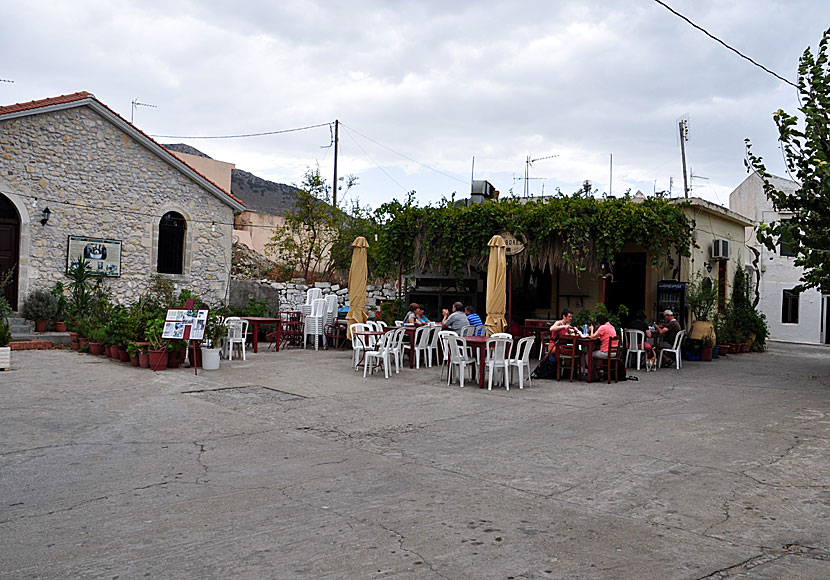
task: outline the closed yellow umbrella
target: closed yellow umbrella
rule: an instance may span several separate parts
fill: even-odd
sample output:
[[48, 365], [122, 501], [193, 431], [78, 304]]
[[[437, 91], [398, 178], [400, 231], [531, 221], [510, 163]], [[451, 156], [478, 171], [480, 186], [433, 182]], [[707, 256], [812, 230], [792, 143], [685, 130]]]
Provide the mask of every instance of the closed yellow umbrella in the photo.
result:
[[506, 295], [506, 245], [504, 239], [499, 235], [494, 235], [488, 243], [490, 250], [487, 274], [486, 317], [485, 326], [490, 334], [504, 331], [506, 324], [505, 317]]
[[352, 245], [354, 249], [350, 268], [348, 285], [349, 299], [349, 310], [347, 316], [348, 327], [347, 332], [348, 339], [352, 338], [351, 328], [354, 323], [365, 323], [367, 319], [366, 302], [366, 295], [368, 268], [367, 263], [367, 253], [368, 243], [364, 237], [358, 236], [354, 241]]

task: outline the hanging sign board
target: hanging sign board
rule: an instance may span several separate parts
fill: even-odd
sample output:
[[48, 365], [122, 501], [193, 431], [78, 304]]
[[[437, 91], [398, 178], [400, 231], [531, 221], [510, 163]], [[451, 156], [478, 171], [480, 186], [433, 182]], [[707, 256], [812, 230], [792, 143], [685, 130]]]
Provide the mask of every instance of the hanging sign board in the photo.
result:
[[81, 259], [87, 260], [87, 269], [91, 274], [109, 277], [121, 277], [121, 256], [122, 242], [118, 240], [85, 237], [79, 236], [69, 236], [67, 251], [67, 270], [77, 263]]
[[519, 254], [524, 251], [525, 247], [523, 243], [508, 232], [503, 232], [499, 234], [504, 240], [506, 245], [505, 254], [508, 256]]
[[209, 310], [183, 309], [176, 309], [170, 308], [167, 311], [162, 337], [168, 339], [197, 340], [202, 340], [204, 336], [205, 328]]

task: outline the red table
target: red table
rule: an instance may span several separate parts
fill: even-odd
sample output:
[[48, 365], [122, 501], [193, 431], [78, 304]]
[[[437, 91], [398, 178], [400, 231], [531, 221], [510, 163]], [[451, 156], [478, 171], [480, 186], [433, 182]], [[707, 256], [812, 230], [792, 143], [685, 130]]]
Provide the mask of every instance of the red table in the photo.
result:
[[[410, 369], [414, 369], [414, 355], [415, 333], [417, 327], [413, 325], [404, 325], [405, 333], [409, 338], [410, 349], [408, 354], [409, 358], [409, 363]], [[400, 327], [395, 326], [393, 327], [387, 327], [385, 332], [393, 331]]]
[[[355, 370], [357, 370], [364, 359], [366, 350], [376, 350], [370, 347], [371, 337], [378, 337], [383, 335], [386, 333], [383, 331], [354, 331], [352, 336], [358, 336], [362, 337], [363, 345], [364, 343], [365, 348], [361, 351], [359, 360], [355, 366]], [[371, 345], [372, 347], [375, 345]]]
[[592, 382], [593, 378], [593, 365], [594, 361], [592, 355], [595, 348], [600, 346], [600, 339], [598, 338], [591, 339], [586, 337], [587, 338], [576, 337], [575, 342], [576, 346], [581, 347], [585, 347], [587, 354], [587, 374], [586, 378], [587, 382]]
[[252, 333], [252, 344], [254, 353], [258, 353], [258, 326], [260, 325], [267, 326], [272, 325], [276, 327], [275, 351], [279, 351], [281, 319], [279, 318], [263, 317], [240, 317], [244, 320], [248, 321], [253, 328]]
[[479, 364], [478, 362], [478, 380], [480, 388], [484, 388], [484, 371], [486, 359], [486, 343], [489, 337], [485, 336], [466, 336], [468, 337], [463, 337], [467, 345], [476, 348], [478, 351]]

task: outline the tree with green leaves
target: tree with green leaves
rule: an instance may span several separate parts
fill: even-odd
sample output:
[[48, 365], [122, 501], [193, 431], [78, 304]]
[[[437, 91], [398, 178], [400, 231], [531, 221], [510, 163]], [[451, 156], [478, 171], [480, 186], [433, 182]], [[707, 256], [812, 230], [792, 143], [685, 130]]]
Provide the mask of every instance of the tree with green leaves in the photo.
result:
[[[332, 249], [340, 238], [346, 216], [340, 209], [332, 205], [330, 189], [318, 168], [307, 170], [297, 193], [294, 209], [285, 215], [285, 225], [277, 230], [271, 241], [267, 246], [267, 251], [295, 272], [309, 280], [315, 271], [324, 277], [330, 275], [335, 265]], [[352, 187], [357, 180], [350, 177], [346, 185], [347, 189]]]
[[830, 28], [823, 35], [816, 57], [808, 47], [800, 60], [798, 72], [798, 91], [802, 120], [779, 109], [772, 115], [778, 130], [788, 172], [798, 184], [796, 191], [789, 195], [775, 188], [761, 158], [751, 153], [751, 142], [747, 139], [747, 168], [756, 171], [763, 180], [765, 193], [777, 211], [792, 216], [772, 223], [760, 223], [757, 232], [758, 239], [772, 251], [782, 241], [795, 253], [795, 265], [804, 269], [799, 290], [815, 287], [824, 292], [830, 292], [830, 68], [828, 64], [828, 45], [830, 34]]

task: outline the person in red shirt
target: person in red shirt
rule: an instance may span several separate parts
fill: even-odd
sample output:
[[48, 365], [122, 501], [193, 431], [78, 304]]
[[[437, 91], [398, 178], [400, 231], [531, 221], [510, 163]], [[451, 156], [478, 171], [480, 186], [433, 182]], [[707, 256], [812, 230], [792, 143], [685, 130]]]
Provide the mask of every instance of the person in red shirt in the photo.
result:
[[606, 316], [602, 314], [597, 314], [596, 321], [599, 326], [596, 330], [590, 334], [590, 339], [600, 338], [601, 345], [599, 350], [594, 350], [592, 356], [596, 359], [607, 360], [609, 355], [610, 338], [617, 338], [617, 333], [615, 327], [611, 324]]
[[556, 341], [560, 338], [570, 333], [572, 330], [571, 324], [573, 316], [573, 311], [569, 309], [564, 309], [562, 312], [562, 319], [555, 321], [553, 325], [550, 328], [550, 332], [549, 353], [553, 352]]

